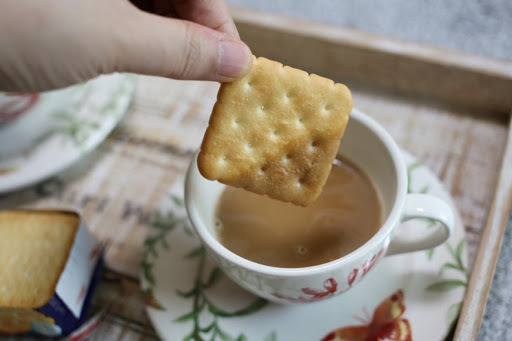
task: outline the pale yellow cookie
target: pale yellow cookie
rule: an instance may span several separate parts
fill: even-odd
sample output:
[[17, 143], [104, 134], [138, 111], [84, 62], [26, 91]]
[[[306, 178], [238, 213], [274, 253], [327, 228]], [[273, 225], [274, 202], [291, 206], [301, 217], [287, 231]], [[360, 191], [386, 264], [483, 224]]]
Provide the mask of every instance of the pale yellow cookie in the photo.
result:
[[201, 173], [205, 178], [218, 181], [230, 186], [239, 187], [283, 201], [305, 206], [315, 201], [321, 192], [326, 181], [347, 123], [352, 106], [352, 98], [350, 92], [346, 86], [325, 78], [283, 65], [261, 57], [254, 60], [252, 71], [242, 79], [221, 85], [198, 158], [198, 166]]
[[47, 303], [54, 295], [57, 283], [67, 261], [78, 228], [79, 218], [74, 214], [62, 212], [44, 211], [0, 211], [0, 307], [14, 307], [37, 308]]

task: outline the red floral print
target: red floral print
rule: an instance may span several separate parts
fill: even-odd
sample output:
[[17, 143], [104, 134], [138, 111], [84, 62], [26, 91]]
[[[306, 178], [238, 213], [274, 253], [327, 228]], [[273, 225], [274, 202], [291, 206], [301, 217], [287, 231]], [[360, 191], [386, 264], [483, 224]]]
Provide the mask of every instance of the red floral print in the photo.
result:
[[346, 280], [339, 283], [332, 277], [325, 280], [323, 284], [323, 290], [308, 288], [302, 288], [301, 291], [308, 296], [293, 297], [277, 293], [271, 294], [275, 297], [292, 302], [311, 302], [321, 300], [332, 295], [342, 293], [350, 289], [352, 285], [363, 278], [378, 262], [385, 254], [386, 248], [384, 247], [370, 257], [358, 268], [353, 269]]
[[279, 293], [274, 293], [273, 295], [278, 298], [285, 299], [292, 302], [311, 302], [320, 300], [327, 296], [334, 294], [337, 290], [338, 284], [334, 278], [329, 278], [324, 281], [323, 286], [325, 290], [320, 290], [309, 288], [302, 288], [301, 291], [309, 297], [300, 296], [296, 298], [278, 294]]

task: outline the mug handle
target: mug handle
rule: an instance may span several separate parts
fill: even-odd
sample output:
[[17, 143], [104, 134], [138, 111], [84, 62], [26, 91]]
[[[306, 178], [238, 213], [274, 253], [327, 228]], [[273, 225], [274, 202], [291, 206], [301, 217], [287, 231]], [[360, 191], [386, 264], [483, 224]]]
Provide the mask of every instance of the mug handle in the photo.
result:
[[401, 220], [403, 222], [413, 219], [420, 218], [433, 219], [440, 223], [431, 233], [418, 240], [410, 241], [400, 240], [399, 236], [408, 232], [397, 233], [393, 236], [386, 255], [391, 255], [422, 250], [430, 249], [444, 243], [449, 237], [453, 230], [455, 222], [453, 210], [445, 201], [431, 195], [414, 193], [407, 195], [405, 204]]

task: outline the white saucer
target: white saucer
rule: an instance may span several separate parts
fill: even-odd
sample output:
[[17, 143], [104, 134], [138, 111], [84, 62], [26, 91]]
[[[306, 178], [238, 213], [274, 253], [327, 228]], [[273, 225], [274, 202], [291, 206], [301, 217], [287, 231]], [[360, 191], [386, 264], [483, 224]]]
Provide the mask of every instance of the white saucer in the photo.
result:
[[[152, 224], [153, 228], [145, 241], [141, 272], [141, 285], [145, 294], [148, 314], [161, 339], [170, 340], [339, 340], [333, 331], [343, 328], [344, 332], [351, 331], [357, 336], [362, 336], [370, 330], [369, 325], [383, 337], [386, 331], [398, 331], [398, 319], [404, 327], [409, 322], [413, 340], [443, 340], [448, 333], [463, 300], [468, 279], [467, 268], [467, 256], [464, 230], [460, 217], [456, 212], [456, 224], [453, 234], [446, 244], [432, 250], [387, 257], [357, 286], [346, 293], [331, 299], [315, 303], [285, 306], [266, 302], [246, 292], [216, 269], [191, 231], [182, 202], [183, 184], [179, 183], [172, 190], [171, 195], [160, 211], [155, 214]], [[431, 172], [408, 154], [404, 152], [409, 171], [409, 192], [425, 192], [445, 199], [457, 212], [450, 196]], [[399, 297], [403, 293], [404, 313], [394, 317], [384, 301], [394, 293]], [[420, 228], [431, 228], [431, 221], [416, 220], [401, 228], [409, 228], [413, 224]], [[402, 329], [402, 337], [396, 340], [409, 340]], [[378, 313], [374, 313], [378, 306], [382, 307]], [[348, 330], [347, 326], [358, 326]]]
[[36, 104], [26, 113], [12, 122], [0, 124], [0, 194], [24, 187], [38, 182], [62, 170], [94, 148], [105, 139], [127, 110], [135, 88], [135, 76], [124, 74], [112, 74], [99, 77], [79, 85], [56, 91], [41, 93]]

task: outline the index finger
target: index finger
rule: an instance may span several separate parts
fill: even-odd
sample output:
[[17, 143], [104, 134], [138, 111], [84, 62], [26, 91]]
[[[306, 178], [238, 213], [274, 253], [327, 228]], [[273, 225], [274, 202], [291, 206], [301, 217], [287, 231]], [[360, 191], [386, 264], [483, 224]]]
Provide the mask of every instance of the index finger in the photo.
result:
[[224, 0], [173, 0], [175, 12], [179, 18], [187, 20], [206, 26], [210, 28], [227, 34], [238, 39], [241, 39], [232, 18], [228, 11], [226, 4]]

